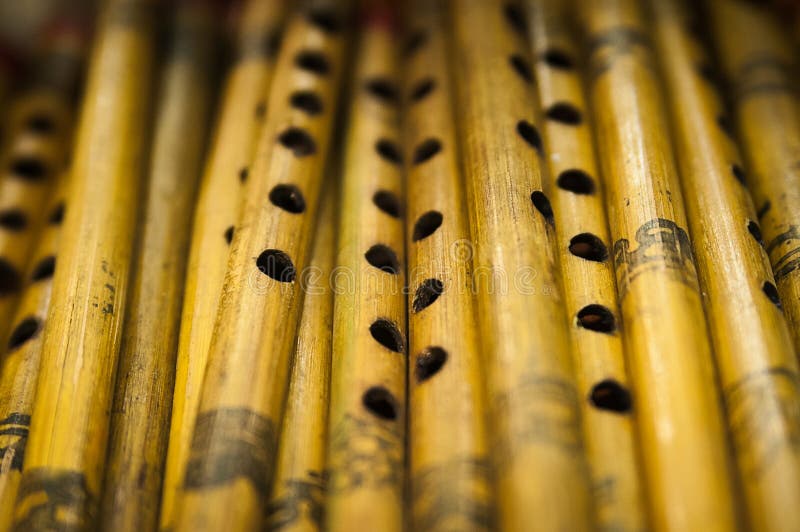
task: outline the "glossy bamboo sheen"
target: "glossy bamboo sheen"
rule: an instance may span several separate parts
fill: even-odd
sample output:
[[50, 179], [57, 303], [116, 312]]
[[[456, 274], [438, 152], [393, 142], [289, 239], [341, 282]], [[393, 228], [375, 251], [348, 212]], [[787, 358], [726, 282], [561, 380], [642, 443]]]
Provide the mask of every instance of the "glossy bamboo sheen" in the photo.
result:
[[266, 102], [274, 61], [276, 40], [285, 10], [284, 0], [249, 0], [240, 15], [234, 62], [226, 77], [220, 100], [220, 109], [214, 137], [211, 142], [195, 210], [190, 250], [185, 280], [168, 448], [164, 475], [160, 522], [161, 528], [169, 528], [174, 521], [175, 500], [183, 481], [207, 358], [221, 291], [228, 261], [229, 248], [234, 226], [238, 218], [243, 188], [266, 111]]
[[460, 58], [453, 62], [456, 111], [474, 247], [474, 288], [477, 294], [478, 330], [485, 359], [493, 464], [495, 468], [499, 528], [510, 530], [583, 530], [591, 528], [590, 481], [582, 443], [579, 398], [573, 378], [566, 316], [548, 233], [554, 220], [550, 204], [542, 190], [543, 148], [539, 131], [540, 121], [527, 40], [506, 17], [504, 1], [466, 0], [452, 4], [451, 14], [454, 33], [450, 50]]
[[[269, 110], [246, 186], [242, 216], [234, 232], [230, 258], [212, 342], [184, 483], [184, 491], [178, 503], [176, 530], [255, 530], [263, 526], [263, 508], [268, 498], [296, 331], [302, 303], [298, 276], [307, 265], [315, 223], [319, 193], [331, 139], [340, 78], [344, 68], [344, 39], [342, 14], [318, 4], [309, 11], [298, 12], [288, 23], [275, 71], [275, 79], [267, 106]], [[308, 94], [319, 105], [316, 113], [294, 103], [298, 93]]]
[[753, 196], [766, 249], [771, 261], [777, 288], [770, 287], [765, 290], [773, 301], [782, 305], [794, 336], [795, 349], [800, 352], [800, 171], [796, 164], [800, 146], [800, 103], [796, 89], [797, 55], [780, 23], [768, 8], [740, 2], [715, 0], [708, 3], [710, 21], [723, 75], [727, 78], [739, 136], [749, 172], [744, 178]]
[[333, 532], [360, 530], [403, 531], [404, 458], [406, 373], [406, 332], [404, 240], [402, 220], [386, 215], [373, 201], [374, 195], [381, 190], [399, 199], [403, 192], [402, 174], [403, 157], [399, 126], [399, 97], [395, 89], [399, 76], [399, 62], [394, 13], [382, 10], [375, 2], [372, 9], [361, 13], [362, 22], [360, 40], [357, 46], [344, 150], [337, 265], [334, 277], [335, 294], [331, 394], [329, 419], [328, 466], [329, 473], [325, 528]]
[[796, 437], [800, 432], [800, 400], [797, 361], [790, 334], [781, 310], [770, 300], [762, 287], [773, 282], [769, 261], [763, 248], [754, 208], [744, 185], [737, 177], [741, 162], [736, 145], [717, 122], [725, 109], [716, 88], [704, 75], [711, 64], [703, 46], [691, 32], [693, 21], [681, 0], [652, 0], [655, 37], [670, 98], [677, 150], [690, 230], [723, 392], [750, 528], [758, 531], [789, 530], [800, 527], [800, 451]]
[[595, 136], [607, 189], [607, 208], [614, 245], [612, 251], [623, 321], [622, 328], [634, 396], [636, 420], [652, 529], [657, 530], [734, 530], [737, 526], [733, 480], [716, 379], [684, 209], [652, 43], [639, 3], [632, 0], [608, 0], [582, 2], [589, 58], [588, 78], [592, 108], [596, 111]]
[[[603, 184], [594, 150], [589, 110], [584, 92], [579, 43], [564, 2], [557, 0], [531, 0], [527, 2], [536, 77], [545, 120], [542, 130], [548, 152], [544, 186], [552, 201], [556, 237], [565, 304], [569, 318], [573, 357], [581, 405], [586, 451], [591, 473], [597, 525], [600, 530], [633, 531], [646, 529], [647, 524], [633, 421], [633, 408], [626, 370], [612, 258], [608, 250], [611, 241], [605, 209]], [[523, 21], [514, 10], [506, 10], [509, 21]]]
[[67, 179], [63, 176], [60, 181], [59, 190], [55, 192], [44, 211], [37, 213], [46, 225], [42, 231], [32, 255], [32, 260], [25, 277], [25, 288], [15, 315], [11, 321], [12, 329], [9, 341], [1, 345], [4, 354], [0, 376], [0, 433], [2, 437], [2, 460], [0, 464], [0, 531], [8, 531], [12, 523], [14, 504], [22, 474], [23, 461], [39, 372], [42, 349], [42, 333], [45, 326], [51, 297], [52, 279], [57, 257], [58, 246], [60, 239]]
[[332, 272], [335, 259], [336, 229], [337, 224], [335, 194], [339, 181], [333, 177], [339, 168], [335, 166], [323, 190], [328, 201], [322, 201], [308, 271], [303, 282], [303, 308], [295, 350], [295, 358], [290, 381], [272, 492], [267, 511], [267, 529], [285, 532], [320, 531], [323, 523], [325, 490], [325, 456], [328, 430], [327, 421], [330, 382], [333, 312]]
[[379, 219], [405, 218], [408, 273], [409, 361], [408, 365], [410, 516], [411, 530], [489, 530], [492, 524], [493, 506], [486, 428], [484, 372], [477, 339], [471, 279], [471, 256], [463, 254], [469, 249], [468, 214], [459, 164], [458, 147], [452, 107], [453, 91], [449, 76], [443, 2], [418, 0], [409, 11], [411, 32], [428, 35], [427, 44], [409, 57], [405, 65], [402, 88], [405, 105], [405, 153], [409, 154], [407, 208], [403, 209], [399, 197], [385, 190], [377, 190], [371, 199], [384, 213]]
[[180, 3], [172, 13], [171, 36], [162, 69], [141, 227], [131, 277], [131, 295], [127, 309], [112, 412], [104, 489], [100, 512], [100, 527], [105, 530], [124, 531], [154, 530], [157, 526], [168, 434], [184, 275], [191, 230], [191, 214], [200, 173], [213, 94], [215, 24], [219, 13], [207, 1], [196, 1]]
[[153, 55], [155, 4], [148, 0], [112, 0], [106, 5], [98, 29], [76, 141], [63, 240], [53, 286], [52, 301], [43, 340], [41, 369], [25, 458], [25, 467], [15, 510], [16, 530], [79, 530], [96, 520], [104, 465], [112, 391], [124, 311], [138, 193], [143, 168]]

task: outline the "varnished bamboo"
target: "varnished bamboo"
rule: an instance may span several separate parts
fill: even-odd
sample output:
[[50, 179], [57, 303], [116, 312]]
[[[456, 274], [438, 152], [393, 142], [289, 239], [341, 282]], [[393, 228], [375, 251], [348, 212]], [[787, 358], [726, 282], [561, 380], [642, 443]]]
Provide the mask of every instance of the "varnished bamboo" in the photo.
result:
[[744, 184], [737, 177], [736, 168], [741, 168], [741, 161], [736, 145], [719, 126], [718, 117], [724, 114], [724, 106], [715, 87], [706, 76], [712, 64], [702, 44], [691, 32], [696, 25], [682, 0], [651, 0], [656, 41], [670, 100], [683, 189], [692, 240], [724, 398], [751, 530], [792, 530], [800, 526], [800, 443], [796, 439], [800, 431], [800, 392], [797, 361], [790, 334], [783, 314], [764, 292], [763, 285], [774, 283], [768, 259], [762, 247], [755, 211]]
[[409, 361], [408, 365], [409, 427], [410, 530], [488, 530], [492, 527], [493, 503], [486, 428], [483, 362], [478, 345], [471, 285], [471, 257], [461, 253], [469, 241], [468, 215], [459, 163], [458, 147], [452, 104], [454, 93], [448, 74], [449, 65], [444, 21], [443, 2], [420, 0], [409, 6], [409, 26], [412, 32], [423, 32], [429, 37], [426, 45], [410, 57], [404, 69], [402, 92], [405, 104], [405, 153], [409, 154], [407, 209], [394, 191], [376, 190], [372, 200], [383, 212], [378, 221], [405, 218], [408, 273]]
[[57, 179], [65, 165], [72, 139], [74, 94], [86, 47], [86, 28], [66, 23], [50, 36], [27, 88], [14, 99], [4, 117], [2, 151], [0, 155], [0, 165], [3, 169], [0, 175], [0, 345], [5, 342], [14, 312], [24, 285], [24, 276], [43, 221], [39, 215], [55, 188]]
[[656, 530], [734, 530], [737, 526], [735, 491], [714, 368], [690, 241], [686, 232], [687, 223], [652, 44], [639, 2], [632, 0], [583, 1], [589, 59], [588, 77], [590, 100], [595, 113], [595, 138], [608, 193], [606, 203], [614, 245], [612, 250], [623, 321], [622, 328], [634, 396], [636, 420], [652, 529]]
[[145, 136], [149, 105], [151, 66], [154, 54], [155, 2], [148, 0], [111, 0], [105, 7], [96, 38], [74, 152], [63, 239], [43, 341], [41, 370], [25, 455], [25, 467], [14, 514], [15, 530], [79, 530], [89, 527], [96, 519], [103, 473], [112, 391], [125, 304], [140, 177], [145, 161]]
[[105, 481], [100, 511], [100, 527], [106, 530], [123, 531], [155, 530], [157, 526], [163, 471], [168, 440], [169, 420], [186, 259], [191, 231], [191, 218], [200, 171], [214, 89], [213, 79], [216, 26], [219, 10], [205, 0], [194, 0], [178, 4], [175, 9], [161, 78], [141, 226], [131, 277], [131, 294], [126, 313], [111, 419]]
[[[338, 180], [331, 175], [323, 189], [325, 200], [321, 204], [308, 271], [301, 281], [304, 294], [303, 305], [285, 411], [271, 499], [267, 508], [267, 530], [286, 532], [321, 531], [323, 522], [325, 488], [325, 462], [331, 362], [333, 311], [333, 296], [331, 277], [335, 259], [337, 195]], [[332, 174], [338, 171], [338, 167], [330, 165]]]
[[241, 202], [243, 184], [246, 179], [264, 116], [279, 32], [285, 9], [285, 0], [249, 0], [240, 14], [233, 63], [225, 79], [215, 134], [206, 163], [195, 210], [190, 253], [186, 273], [167, 456], [164, 474], [160, 521], [161, 528], [169, 528], [174, 520], [174, 503], [183, 480], [215, 318], [228, 260], [228, 252]]
[[[584, 92], [579, 43], [565, 3], [559, 0], [529, 0], [527, 4], [530, 33], [540, 100], [545, 116], [542, 136], [549, 147], [543, 185], [552, 202], [564, 300], [569, 318], [573, 358], [581, 403], [583, 427], [595, 501], [596, 522], [599, 530], [634, 531], [647, 529], [647, 522], [632, 415], [633, 408], [626, 369], [613, 267], [608, 250], [610, 237], [605, 209], [603, 185], [594, 149], [591, 128], [591, 117]], [[521, 14], [509, 8], [506, 12], [509, 22], [524, 22]]]
[[[344, 15], [327, 4], [316, 4], [290, 18], [275, 70], [275, 81], [270, 92], [267, 117], [245, 190], [242, 216], [234, 231], [230, 258], [208, 360], [182, 494], [178, 501], [176, 530], [254, 530], [263, 526], [263, 509], [269, 492], [295, 337], [301, 305], [297, 276], [307, 265], [323, 173], [330, 145], [340, 78], [344, 68]], [[297, 93], [309, 94], [319, 106], [319, 113], [295, 104]]]
[[59, 182], [59, 189], [52, 196], [45, 210], [36, 214], [47, 224], [43, 229], [33, 252], [31, 264], [25, 276], [25, 288], [15, 315], [11, 321], [12, 331], [9, 340], [1, 345], [4, 355], [0, 377], [0, 519], [0, 531], [8, 531], [12, 523], [14, 504], [22, 474], [23, 462], [38, 378], [42, 349], [42, 333], [46, 323], [51, 294], [52, 278], [57, 259], [66, 190], [67, 179], [63, 176]]
[[404, 286], [405, 270], [402, 220], [385, 215], [373, 201], [373, 195], [381, 189], [402, 198], [402, 171], [403, 159], [399, 126], [399, 96], [397, 92], [399, 69], [395, 12], [379, 2], [370, 2], [361, 14], [362, 27], [356, 54], [344, 149], [343, 176], [335, 289], [334, 322], [328, 453], [329, 476], [325, 528], [332, 532], [356, 530], [403, 531], [404, 456], [406, 373], [406, 318]]
[[777, 304], [781, 304], [792, 330], [796, 350], [800, 352], [800, 171], [796, 164], [800, 146], [800, 103], [796, 88], [796, 55], [784, 30], [769, 7], [728, 0], [708, 2], [712, 32], [724, 76], [728, 81], [736, 125], [749, 173], [742, 176], [754, 198], [765, 247], [770, 258], [777, 287], [765, 287], [765, 293]]
[[510, 530], [585, 530], [591, 528], [591, 492], [581, 435], [579, 401], [572, 370], [566, 315], [557, 280], [549, 228], [553, 222], [550, 204], [542, 190], [543, 144], [537, 127], [541, 124], [527, 40], [507, 18], [503, 1], [466, 0], [450, 3], [454, 34], [450, 49], [457, 59], [454, 63], [457, 116], [474, 251], [474, 287], [477, 292], [478, 332], [485, 359], [493, 464], [495, 468], [499, 528]]

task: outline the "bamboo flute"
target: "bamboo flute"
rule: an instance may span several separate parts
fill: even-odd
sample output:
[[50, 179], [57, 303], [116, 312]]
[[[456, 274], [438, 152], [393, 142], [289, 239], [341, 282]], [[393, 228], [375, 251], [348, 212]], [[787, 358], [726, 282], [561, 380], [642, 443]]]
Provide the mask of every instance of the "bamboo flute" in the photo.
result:
[[736, 146], [717, 123], [725, 108], [716, 89], [704, 75], [711, 63], [702, 43], [690, 33], [695, 24], [681, 0], [651, 0], [656, 42], [671, 103], [676, 145], [691, 235], [725, 403], [750, 529], [760, 531], [789, 530], [800, 526], [800, 443], [796, 440], [800, 431], [800, 393], [797, 362], [791, 336], [782, 313], [763, 291], [765, 283], [774, 286], [769, 261], [762, 245], [754, 207], [745, 186], [736, 176], [742, 163]]
[[415, 530], [489, 530], [492, 524], [493, 506], [484, 405], [486, 401], [482, 362], [477, 339], [471, 282], [471, 257], [463, 255], [463, 247], [469, 240], [469, 228], [452, 106], [453, 92], [449, 78], [443, 2], [418, 0], [408, 7], [411, 32], [423, 32], [429, 37], [426, 46], [410, 56], [404, 68], [402, 89], [405, 105], [405, 152], [409, 155], [407, 209], [396, 193], [381, 189], [375, 191], [372, 200], [383, 213], [378, 220], [405, 219], [409, 293], [408, 306], [410, 359], [408, 364], [409, 426], [410, 529]]
[[795, 349], [800, 353], [800, 173], [796, 165], [800, 151], [800, 106], [795, 81], [796, 56], [786, 34], [768, 7], [727, 0], [708, 2], [709, 14], [715, 46], [724, 78], [728, 79], [737, 130], [750, 174], [741, 173], [753, 197], [765, 247], [770, 258], [776, 283], [763, 286], [765, 294], [784, 310], [794, 337]]
[[[334, 114], [344, 62], [344, 14], [327, 4], [316, 3], [290, 18], [275, 70], [275, 81], [270, 92], [267, 117], [246, 187], [242, 215], [234, 233], [228, 268], [219, 308], [181, 497], [177, 504], [176, 530], [253, 530], [263, 526], [263, 509], [269, 495], [279, 432], [301, 304], [296, 276], [307, 266], [321, 183], [333, 134]], [[318, 114], [294, 104], [297, 93], [307, 94], [320, 105]]]
[[404, 458], [406, 373], [406, 331], [404, 242], [402, 221], [387, 215], [373, 202], [373, 195], [381, 189], [400, 199], [403, 189], [403, 159], [399, 124], [399, 66], [396, 13], [387, 2], [369, 1], [362, 4], [360, 35], [354, 66], [352, 97], [349, 108], [343, 156], [343, 178], [336, 268], [334, 278], [335, 295], [328, 453], [329, 476], [325, 528], [331, 532], [361, 530], [403, 531]]
[[130, 280], [131, 292], [125, 317], [111, 420], [105, 479], [100, 511], [100, 527], [105, 530], [124, 531], [155, 530], [158, 523], [163, 471], [168, 440], [170, 405], [173, 389], [184, 276], [197, 183], [200, 174], [214, 90], [216, 24], [221, 10], [206, 0], [187, 0], [177, 4], [172, 14], [171, 33], [162, 70], [141, 227]]
[[595, 112], [595, 137], [608, 192], [606, 199], [623, 325], [622, 329], [636, 409], [635, 417], [652, 529], [657, 530], [734, 530], [737, 526], [734, 487], [717, 383], [691, 246], [686, 230], [687, 224], [652, 45], [639, 3], [632, 0], [608, 0], [600, 2], [583, 2], [589, 58], [590, 101]]
[[66, 176], [59, 179], [59, 189], [52, 196], [46, 209], [38, 215], [44, 218], [47, 225], [42, 230], [32, 255], [32, 260], [25, 277], [25, 288], [12, 322], [12, 331], [8, 341], [1, 345], [4, 355], [0, 375], [0, 434], [4, 437], [0, 450], [0, 531], [4, 532], [10, 529], [13, 517], [14, 504], [22, 474], [23, 462], [40, 365], [42, 349], [42, 332], [46, 323], [51, 294], [52, 280], [59, 245], [67, 181]]
[[[580, 49], [564, 3], [558, 0], [529, 0], [527, 4], [535, 72], [538, 81], [540, 102], [546, 118], [542, 129], [545, 144], [549, 147], [543, 185], [552, 202], [564, 300], [569, 318], [573, 359], [581, 404], [584, 435], [594, 494], [596, 522], [600, 530], [633, 531], [646, 529], [647, 523], [632, 414], [634, 407], [629, 390], [613, 267], [608, 249], [610, 237], [605, 209], [603, 185], [593, 145], [590, 114], [585, 95], [580, 64]], [[507, 9], [509, 20], [525, 24], [518, 10]]]
[[148, 0], [111, 0], [105, 7], [96, 38], [74, 152], [63, 238], [43, 340], [41, 369], [25, 457], [25, 468], [18, 495], [14, 519], [16, 530], [82, 530], [95, 522], [104, 466], [111, 400], [125, 301], [140, 178], [144, 163], [156, 10], [155, 2]]
[[3, 169], [0, 175], [0, 345], [5, 343], [14, 312], [24, 285], [23, 274], [26, 270], [44, 220], [38, 215], [54, 191], [60, 174], [66, 164], [72, 141], [74, 95], [86, 50], [87, 28], [65, 19], [48, 37], [48, 43], [39, 59], [39, 63], [27, 87], [12, 102], [6, 114], [4, 138], [0, 152], [0, 165]]
[[499, 528], [513, 530], [591, 529], [591, 492], [580, 427], [579, 399], [574, 380], [564, 304], [560, 296], [550, 235], [554, 216], [546, 195], [542, 192], [543, 148], [537, 124], [541, 123], [526, 37], [506, 18], [504, 4], [497, 1], [469, 0], [451, 3], [454, 34], [450, 49], [461, 57], [455, 64], [456, 108], [474, 251], [474, 288], [477, 292], [478, 330], [486, 366], [491, 448], [495, 468]]
[[264, 118], [268, 93], [280, 29], [286, 7], [284, 0], [248, 0], [239, 16], [233, 63], [226, 77], [221, 98], [221, 107], [197, 199], [184, 290], [167, 456], [164, 475], [160, 517], [160, 528], [169, 529], [174, 521], [175, 500], [183, 481], [207, 358], [221, 291], [228, 261], [228, 253], [234, 225], [238, 218], [243, 188]]
[[334, 178], [338, 165], [329, 164], [330, 172], [322, 191], [326, 201], [321, 202], [314, 242], [306, 277], [301, 281], [304, 293], [303, 309], [295, 349], [295, 354], [280, 440], [272, 494], [267, 510], [267, 529], [274, 531], [321, 531], [324, 516], [325, 476], [325, 455], [327, 439], [327, 419], [330, 390], [331, 350], [333, 315], [333, 293], [331, 285], [331, 274], [334, 266], [337, 222], [335, 215], [338, 180]]

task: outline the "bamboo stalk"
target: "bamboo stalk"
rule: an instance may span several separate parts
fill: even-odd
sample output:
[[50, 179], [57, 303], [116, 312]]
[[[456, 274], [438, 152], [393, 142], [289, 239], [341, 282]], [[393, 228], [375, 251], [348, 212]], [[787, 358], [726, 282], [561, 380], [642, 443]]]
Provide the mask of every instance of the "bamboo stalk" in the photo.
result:
[[205, 0], [178, 3], [173, 14], [170, 40], [162, 72], [141, 230], [131, 278], [131, 294], [126, 313], [111, 422], [105, 481], [100, 511], [100, 526], [106, 530], [125, 531], [151, 530], [156, 529], [166, 451], [185, 268], [191, 229], [190, 224], [213, 96], [214, 50], [219, 10]]
[[160, 523], [162, 529], [169, 529], [174, 521], [175, 501], [184, 477], [213, 327], [228, 260], [228, 251], [241, 202], [243, 183], [254, 153], [259, 130], [264, 119], [265, 99], [268, 93], [274, 61], [276, 42], [285, 9], [284, 0], [249, 0], [240, 15], [234, 62], [226, 77], [215, 134], [206, 163], [195, 210], [191, 244], [185, 281], [168, 448], [164, 476]]
[[[549, 152], [543, 185], [551, 199], [565, 304], [570, 321], [570, 330], [573, 358], [581, 403], [583, 427], [595, 501], [596, 523], [601, 530], [643, 530], [647, 526], [632, 413], [633, 407], [626, 368], [613, 267], [608, 251], [610, 237], [605, 209], [603, 185], [591, 136], [591, 118], [584, 91], [579, 47], [565, 4], [557, 0], [531, 0], [527, 2], [535, 72], [538, 82], [540, 102], [546, 117], [542, 130]], [[525, 22], [517, 11], [510, 9], [506, 12], [510, 21]]]
[[368, 2], [363, 5], [361, 34], [355, 59], [352, 93], [344, 148], [343, 181], [335, 288], [334, 321], [328, 453], [329, 478], [325, 528], [333, 532], [360, 529], [368, 530], [399, 531], [403, 529], [404, 458], [406, 363], [403, 223], [381, 211], [371, 198], [380, 189], [402, 198], [403, 155], [400, 147], [398, 78], [399, 64], [396, 43], [396, 14], [387, 3]]
[[456, 106], [474, 247], [474, 286], [477, 291], [478, 327], [486, 364], [492, 455], [496, 472], [499, 528], [513, 530], [590, 529], [591, 499], [580, 426], [579, 402], [571, 365], [566, 314], [557, 281], [551, 239], [552, 209], [542, 189], [542, 141], [536, 125], [540, 123], [527, 40], [506, 18], [503, 3], [497, 1], [469, 0], [451, 3], [454, 34], [450, 50], [461, 57], [455, 64]]
[[729, 81], [737, 130], [750, 174], [742, 176], [752, 193], [765, 246], [773, 268], [776, 285], [764, 284], [764, 293], [783, 308], [793, 334], [796, 351], [800, 352], [800, 174], [796, 166], [796, 155], [800, 149], [800, 104], [795, 86], [796, 68], [795, 54], [783, 29], [768, 8], [740, 3], [715, 1], [708, 3], [715, 44], [724, 75]]
[[686, 218], [652, 46], [639, 4], [632, 0], [583, 2], [590, 58], [589, 83], [592, 107], [596, 110], [595, 136], [608, 191], [607, 202], [618, 290], [623, 320], [622, 329], [636, 406], [636, 421], [652, 527], [656, 530], [734, 530], [737, 526], [734, 492], [719, 395], [691, 246], [686, 230]]
[[[307, 265], [321, 182], [331, 141], [335, 105], [344, 64], [343, 14], [321, 3], [291, 18], [275, 70], [275, 82], [270, 92], [267, 117], [245, 191], [242, 216], [233, 237], [233, 243], [213, 338], [184, 483], [184, 491], [178, 503], [176, 530], [252, 530], [263, 526], [262, 508], [269, 494], [279, 430], [287, 387], [292, 353], [300, 313], [299, 288], [296, 277]], [[293, 96], [299, 92], [308, 93], [322, 105], [320, 114], [293, 106]]]
[[0, 155], [0, 165], [3, 169], [0, 179], [0, 345], [5, 343], [16, 307], [25, 284], [23, 275], [27, 268], [44, 220], [39, 215], [54, 191], [59, 173], [64, 169], [72, 140], [74, 94], [85, 53], [86, 28], [64, 21], [57, 31], [50, 36], [27, 88], [13, 101], [5, 116], [3, 149]]
[[[267, 510], [267, 529], [277, 531], [318, 531], [322, 529], [324, 515], [325, 475], [325, 454], [327, 439], [327, 417], [330, 392], [331, 349], [333, 310], [333, 294], [330, 283], [335, 257], [336, 231], [335, 198], [336, 180], [330, 175], [323, 189], [326, 199], [321, 204], [307, 276], [303, 282], [304, 302], [295, 350], [295, 354], [279, 446], [273, 490]], [[336, 170], [337, 166], [329, 165]]]
[[788, 530], [800, 525], [800, 451], [796, 437], [800, 430], [800, 396], [798, 392], [798, 366], [790, 334], [783, 315], [762, 291], [764, 283], [774, 283], [768, 258], [761, 245], [755, 210], [745, 187], [736, 177], [735, 168], [741, 168], [741, 160], [736, 146], [719, 127], [718, 119], [724, 108], [716, 88], [703, 76], [711, 64], [702, 43], [690, 33], [693, 21], [681, 0], [652, 0], [657, 42], [670, 100], [676, 143], [691, 234], [724, 397], [751, 530]]
[[454, 93], [447, 73], [449, 68], [442, 2], [420, 0], [409, 6], [411, 32], [423, 32], [429, 37], [426, 46], [411, 56], [405, 66], [402, 90], [406, 103], [405, 152], [414, 155], [408, 167], [407, 215], [396, 193], [378, 189], [372, 199], [384, 213], [379, 220], [405, 217], [410, 295], [408, 305], [410, 361], [408, 365], [410, 517], [412, 530], [489, 530], [492, 525], [493, 506], [484, 405], [486, 400], [483, 370], [474, 323], [473, 294], [470, 281], [471, 259], [460, 254], [469, 239], [468, 218], [451, 104]]
[[25, 465], [14, 517], [16, 530], [76, 530], [85, 528], [95, 521], [102, 480], [112, 391], [126, 295], [137, 199], [144, 156], [154, 37], [155, 2], [147, 0], [111, 0], [106, 6], [96, 40], [76, 142], [62, 248], [55, 277], [47, 327], [44, 332], [41, 369], [26, 452]]
[[22, 474], [23, 461], [30, 423], [39, 371], [42, 349], [42, 332], [45, 326], [51, 297], [52, 281], [61, 235], [61, 222], [66, 192], [67, 178], [59, 178], [59, 189], [52, 196], [46, 209], [38, 215], [44, 218], [47, 225], [42, 231], [32, 255], [32, 260], [25, 277], [26, 286], [12, 321], [12, 330], [9, 340], [2, 344], [4, 355], [0, 377], [0, 432], [4, 436], [0, 453], [0, 530], [7, 531], [12, 524], [14, 505]]

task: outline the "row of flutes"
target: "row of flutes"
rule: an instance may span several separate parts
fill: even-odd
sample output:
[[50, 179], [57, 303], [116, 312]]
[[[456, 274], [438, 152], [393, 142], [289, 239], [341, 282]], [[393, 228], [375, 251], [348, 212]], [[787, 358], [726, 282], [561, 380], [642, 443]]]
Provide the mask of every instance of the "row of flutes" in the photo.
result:
[[38, 58], [0, 111], [0, 347], [0, 531], [468, 531], [800, 531], [800, 104], [792, 29], [772, 6], [738, 0], [536, 0], [243, 0], [104, 0], [92, 25], [66, 10], [42, 39]]

